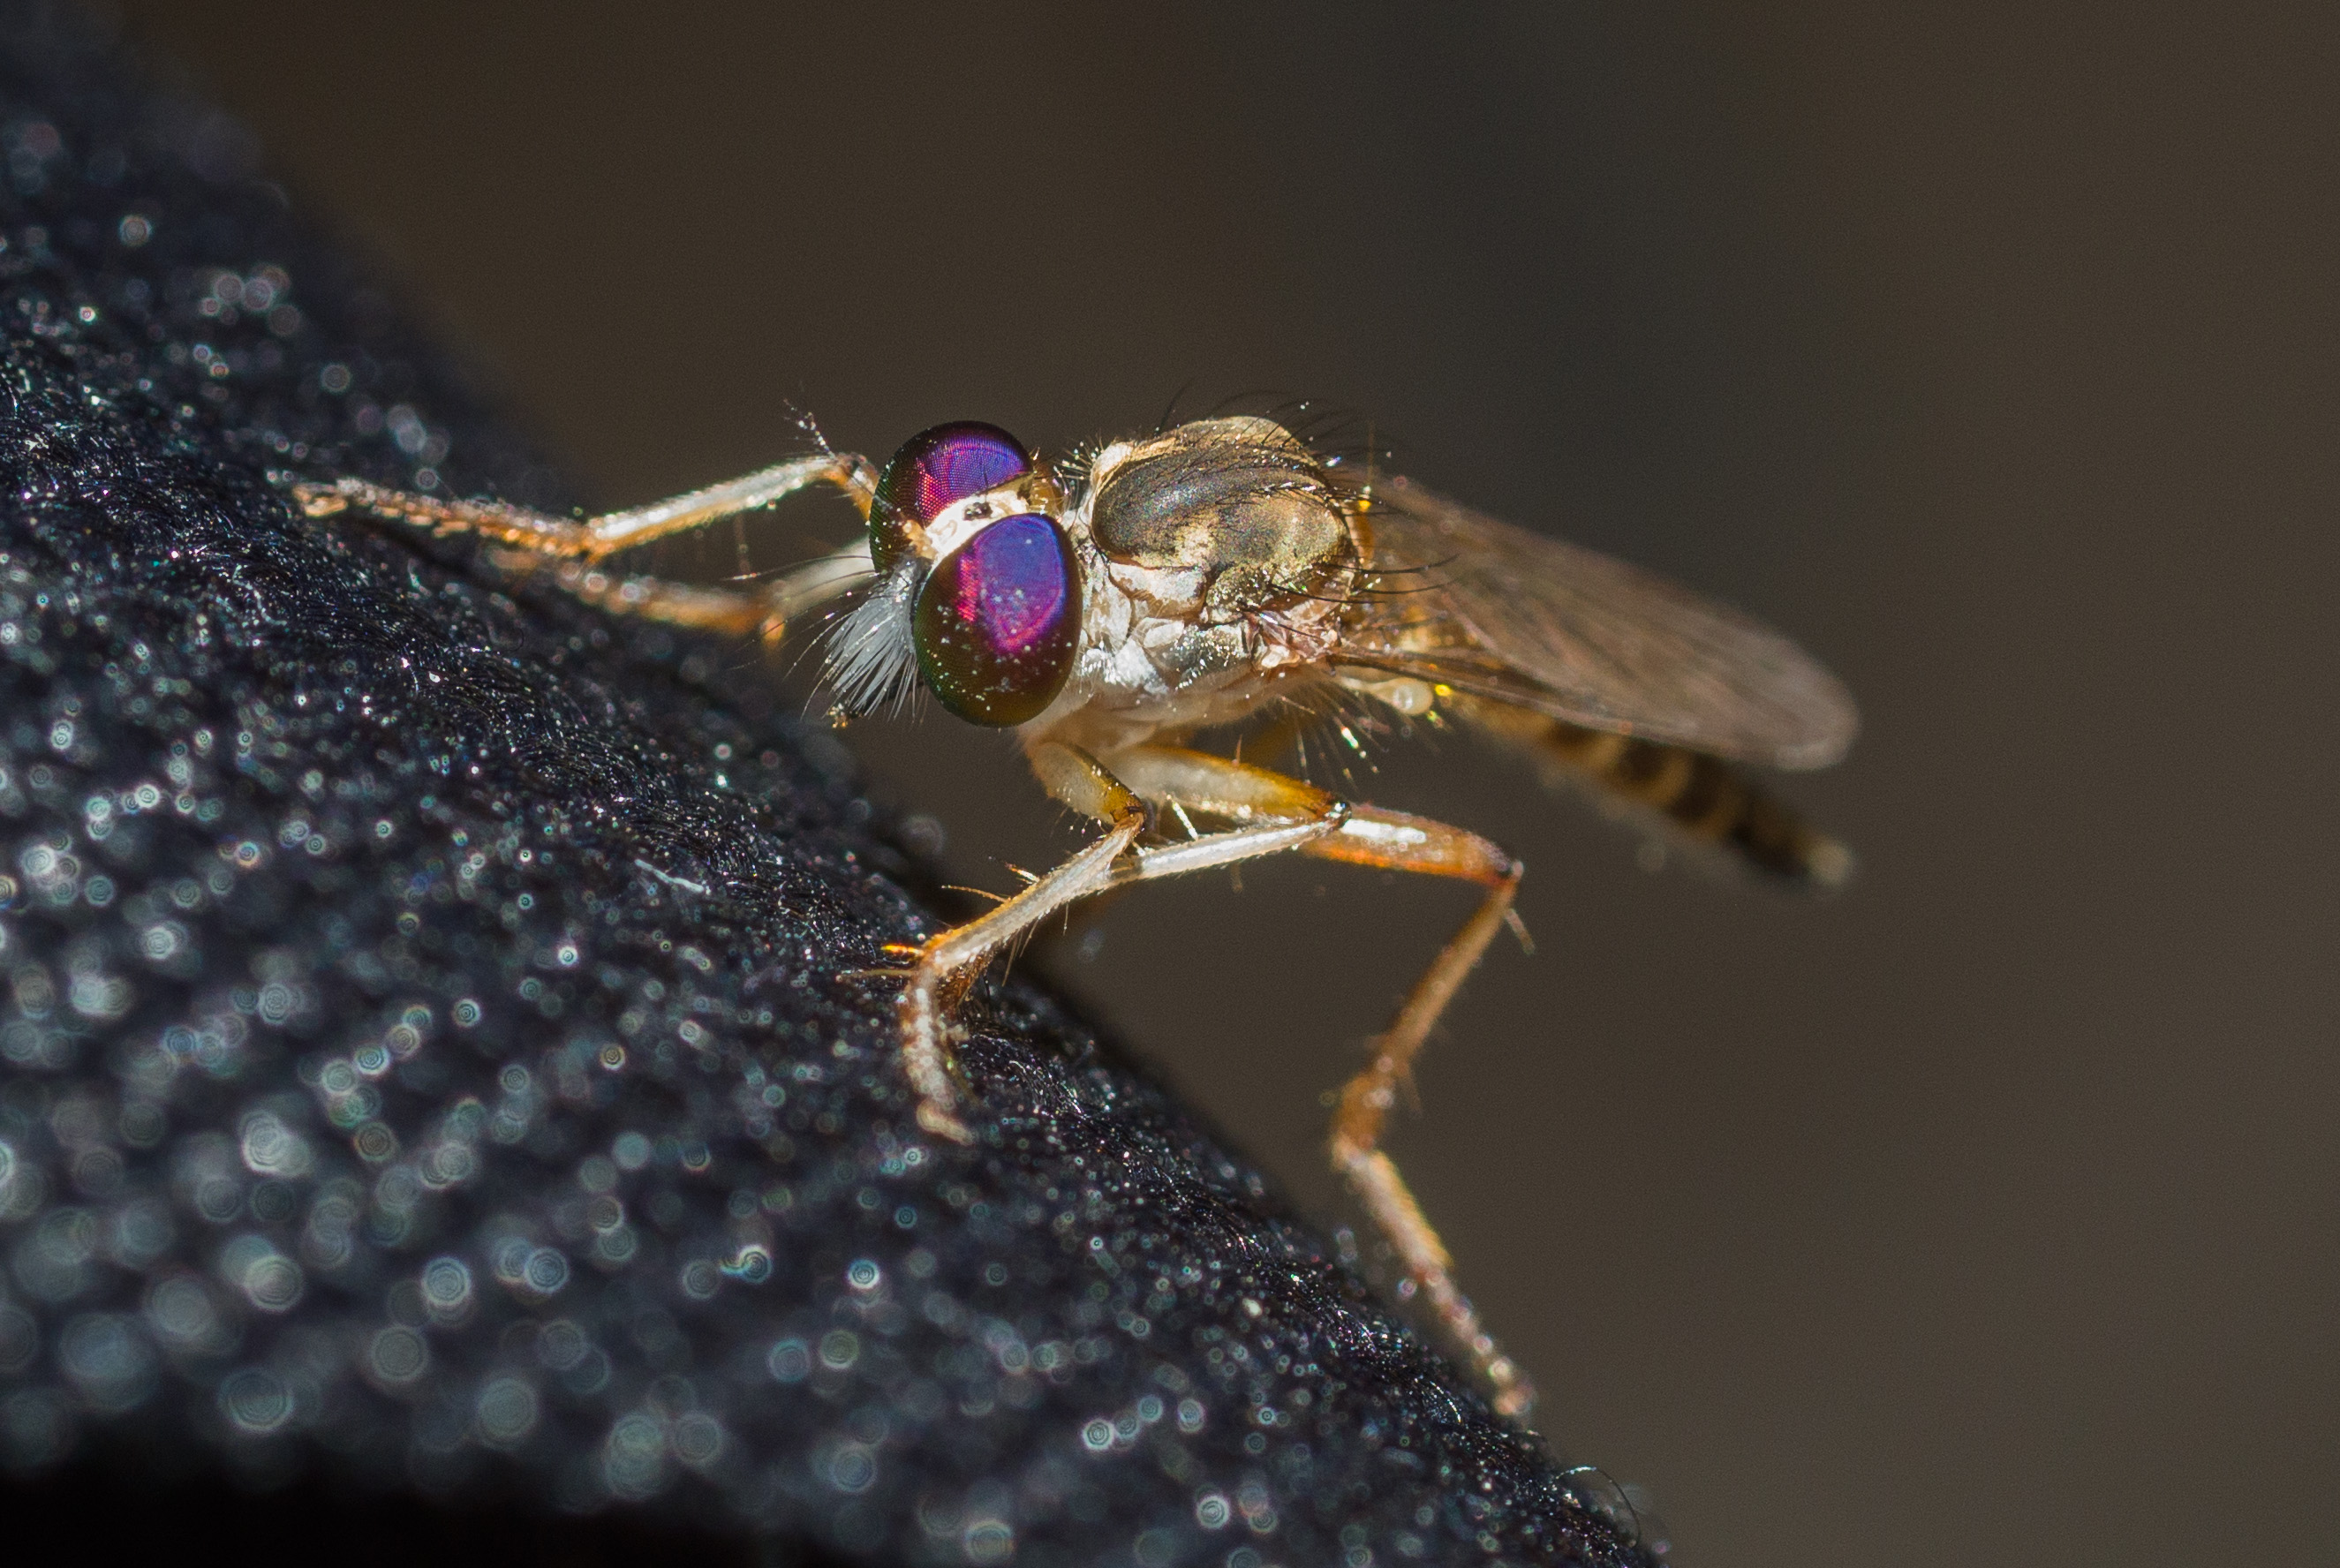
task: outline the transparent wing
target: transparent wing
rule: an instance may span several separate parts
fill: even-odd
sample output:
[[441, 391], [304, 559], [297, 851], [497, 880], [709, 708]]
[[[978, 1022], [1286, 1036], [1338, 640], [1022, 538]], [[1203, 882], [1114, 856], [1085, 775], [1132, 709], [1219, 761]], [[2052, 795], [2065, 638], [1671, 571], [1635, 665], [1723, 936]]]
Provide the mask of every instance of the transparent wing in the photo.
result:
[[1378, 482], [1363, 521], [1371, 535], [1372, 567], [1362, 622], [1345, 636], [1339, 661], [1407, 674], [1593, 729], [1641, 736], [1725, 757], [1787, 769], [1823, 767], [1842, 756], [1859, 726], [1855, 706], [1842, 684], [1793, 643], [1754, 620], [1631, 565], [1484, 516], [1400, 478]]

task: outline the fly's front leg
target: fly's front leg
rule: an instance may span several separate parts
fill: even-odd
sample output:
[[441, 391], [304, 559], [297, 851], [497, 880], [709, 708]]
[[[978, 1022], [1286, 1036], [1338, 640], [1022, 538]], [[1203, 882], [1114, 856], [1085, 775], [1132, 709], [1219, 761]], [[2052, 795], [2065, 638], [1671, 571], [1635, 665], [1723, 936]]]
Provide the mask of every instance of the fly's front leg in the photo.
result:
[[[762, 636], [769, 620], [761, 594], [681, 583], [651, 576], [615, 574], [588, 561], [561, 561], [544, 574], [557, 586], [582, 601], [610, 613], [732, 637]], [[490, 552], [498, 566], [518, 574], [541, 570], [545, 558], [507, 547]]]
[[468, 533], [538, 554], [560, 559], [597, 561], [609, 554], [763, 507], [818, 483], [833, 484], [850, 498], [866, 519], [874, 491], [876, 473], [867, 460], [853, 454], [812, 455], [649, 505], [580, 520], [558, 517], [501, 502], [452, 501], [391, 489], [350, 477], [327, 484], [294, 481], [288, 485], [304, 514], [315, 518], [353, 511], [441, 533]]
[[1493, 1393], [1499, 1413], [1524, 1420], [1536, 1398], [1527, 1376], [1484, 1329], [1474, 1308], [1454, 1282], [1451, 1257], [1391, 1158], [1378, 1146], [1391, 1107], [1432, 1027], [1508, 918], [1524, 867], [1492, 843], [1460, 829], [1403, 814], [1359, 806], [1337, 834], [1308, 844], [1302, 852], [1329, 859], [1469, 880], [1488, 889], [1481, 906], [1436, 956], [1376, 1043], [1373, 1060], [1344, 1087], [1329, 1139], [1331, 1157], [1428, 1300], [1443, 1325], [1466, 1351]]
[[812, 484], [829, 483], [845, 492], [866, 520], [876, 480], [868, 461], [851, 454], [825, 454], [802, 459], [643, 508], [580, 520], [553, 516], [500, 502], [455, 501], [396, 491], [348, 477], [331, 484], [293, 481], [289, 487], [304, 514], [315, 519], [353, 512], [441, 533], [470, 533], [503, 547], [493, 553], [499, 565], [516, 571], [549, 568], [554, 582], [580, 599], [613, 612], [696, 629], [776, 640], [798, 616], [840, 593], [870, 570], [866, 540], [783, 575], [757, 591], [706, 588], [639, 575], [619, 575], [601, 569], [602, 559], [619, 551], [698, 528], [772, 503]]
[[[707, 631], [777, 642], [800, 617], [868, 578], [872, 570], [866, 539], [778, 576], [753, 591], [689, 585], [649, 576], [613, 574], [589, 561], [563, 561], [550, 570], [551, 581], [568, 592], [609, 612]], [[499, 565], [528, 571], [541, 560], [521, 551], [494, 551]]]

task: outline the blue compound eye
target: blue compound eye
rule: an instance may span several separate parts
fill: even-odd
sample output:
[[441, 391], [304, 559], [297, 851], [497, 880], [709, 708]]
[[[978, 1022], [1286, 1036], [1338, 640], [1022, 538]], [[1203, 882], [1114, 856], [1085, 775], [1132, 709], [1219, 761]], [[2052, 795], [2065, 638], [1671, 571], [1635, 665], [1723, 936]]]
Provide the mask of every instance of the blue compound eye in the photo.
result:
[[1053, 520], [1041, 513], [1021, 513], [987, 526], [935, 564], [917, 592], [912, 631], [921, 675], [947, 710], [972, 722], [992, 726], [1017, 725], [1039, 715], [1063, 689], [1077, 652], [1081, 604], [1078, 570], [1069, 541]]
[[873, 561], [882, 577], [911, 551], [906, 524], [927, 525], [954, 503], [1011, 481], [1033, 470], [1032, 458], [1014, 437], [997, 427], [977, 422], [960, 422], [934, 426], [908, 440], [888, 461], [878, 482], [869, 521]]

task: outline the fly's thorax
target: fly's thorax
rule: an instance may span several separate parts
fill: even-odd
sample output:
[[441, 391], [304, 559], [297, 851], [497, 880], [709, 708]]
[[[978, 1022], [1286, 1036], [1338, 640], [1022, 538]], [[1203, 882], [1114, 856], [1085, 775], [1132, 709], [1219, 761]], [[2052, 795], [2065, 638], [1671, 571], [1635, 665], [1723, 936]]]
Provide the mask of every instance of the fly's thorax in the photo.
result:
[[1244, 416], [1196, 421], [1144, 440], [1113, 443], [1098, 454], [1092, 467], [1085, 517], [1089, 540], [1131, 590], [1153, 597], [1164, 615], [1185, 614], [1212, 621], [1291, 609], [1326, 592], [1357, 559], [1348, 512], [1324, 470], [1297, 438], [1269, 419]]
[[1320, 660], [1337, 640], [1342, 585], [1358, 560], [1349, 513], [1323, 469], [1296, 438], [1270, 420], [1239, 416], [1195, 422], [1150, 438], [1114, 443], [1098, 453], [1066, 524], [1083, 544], [1089, 590], [1083, 655], [1076, 681], [1090, 701], [1125, 712], [1151, 711], [1188, 720], [1205, 710], [1228, 718], [1262, 675]]
[[1101, 756], [1127, 747], [1234, 722], [1251, 713], [1273, 689], [1287, 689], [1295, 671], [1274, 674], [1264, 669], [1257, 629], [1247, 620], [1202, 627], [1189, 620], [1134, 614], [1136, 604], [1100, 571], [1087, 580], [1097, 585], [1085, 591], [1085, 635], [1073, 674], [1056, 701], [1023, 729], [1027, 738], [1055, 739], [1086, 748]]
[[[1081, 644], [1072, 678], [1050, 715], [1089, 705], [1127, 713], [1176, 710], [1253, 672], [1259, 640], [1251, 618], [1203, 613], [1194, 604], [1175, 601], [1176, 584], [1164, 582], [1165, 574], [1115, 564], [1084, 543], [1079, 549], [1084, 588]], [[1068, 519], [1075, 540], [1085, 541], [1077, 511]]]

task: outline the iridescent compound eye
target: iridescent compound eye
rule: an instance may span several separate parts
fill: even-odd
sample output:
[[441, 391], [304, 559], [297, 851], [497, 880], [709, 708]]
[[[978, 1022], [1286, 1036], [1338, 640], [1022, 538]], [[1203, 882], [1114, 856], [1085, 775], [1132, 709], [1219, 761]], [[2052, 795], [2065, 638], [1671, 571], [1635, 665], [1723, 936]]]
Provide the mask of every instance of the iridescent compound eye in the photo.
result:
[[887, 573], [910, 550], [905, 523], [927, 525], [956, 502], [1009, 482], [1031, 471], [1033, 461], [1016, 438], [997, 427], [977, 422], [959, 422], [935, 426], [909, 439], [891, 459], [878, 481], [869, 523], [873, 561], [881, 575]]
[[950, 711], [972, 722], [994, 726], [1017, 725], [1037, 716], [1056, 699], [1070, 672], [1077, 648], [1081, 600], [1077, 566], [1069, 541], [1053, 520], [1041, 513], [1021, 513], [991, 524], [934, 565], [918, 591], [914, 612], [914, 640], [921, 675]]

